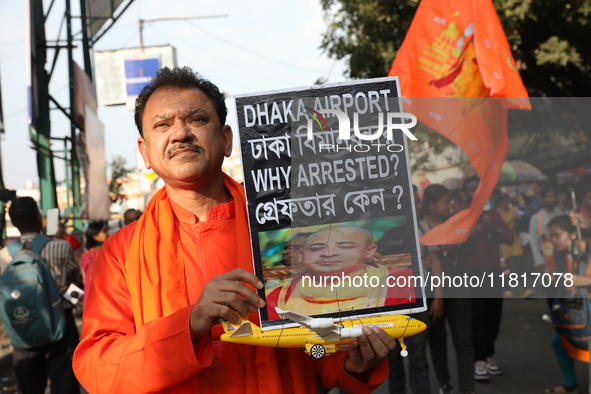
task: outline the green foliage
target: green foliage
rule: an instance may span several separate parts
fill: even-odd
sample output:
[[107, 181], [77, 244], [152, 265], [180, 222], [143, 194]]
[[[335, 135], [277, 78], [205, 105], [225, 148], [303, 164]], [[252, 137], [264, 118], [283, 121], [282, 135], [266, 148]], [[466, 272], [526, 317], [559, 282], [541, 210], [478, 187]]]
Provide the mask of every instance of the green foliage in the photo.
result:
[[324, 34], [321, 46], [330, 56], [339, 59], [347, 58], [348, 66], [347, 73], [350, 78], [375, 78], [387, 75], [397, 50], [400, 46], [416, 10], [417, 0], [321, 0], [328, 26], [327, 32]]
[[552, 65], [564, 67], [571, 63], [576, 64], [580, 62], [581, 58], [576, 49], [569, 45], [568, 41], [562, 40], [555, 36], [552, 36], [545, 42], [540, 45], [540, 49], [537, 56], [537, 65]]
[[591, 95], [591, 48], [587, 41], [591, 35], [591, 26], [589, 19], [591, 8], [591, 0], [493, 0], [517, 61], [523, 81], [531, 96], [564, 97], [583, 97]]
[[126, 177], [128, 172], [129, 172], [126, 168], [127, 161], [124, 157], [119, 155], [115, 155], [112, 160], [110, 164], [111, 170], [111, 175], [109, 187], [109, 194], [113, 203], [122, 197], [122, 180]]

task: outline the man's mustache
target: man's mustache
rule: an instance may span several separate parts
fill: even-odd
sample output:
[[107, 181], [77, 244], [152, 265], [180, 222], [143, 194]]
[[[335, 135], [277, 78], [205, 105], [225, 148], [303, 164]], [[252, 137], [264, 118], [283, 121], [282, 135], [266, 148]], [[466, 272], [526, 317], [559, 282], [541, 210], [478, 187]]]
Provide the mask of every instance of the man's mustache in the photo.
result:
[[204, 153], [204, 149], [200, 146], [195, 144], [182, 144], [175, 147], [168, 151], [167, 155], [169, 159], [173, 157], [175, 153], [176, 152], [180, 150], [189, 150], [193, 151], [197, 153]]

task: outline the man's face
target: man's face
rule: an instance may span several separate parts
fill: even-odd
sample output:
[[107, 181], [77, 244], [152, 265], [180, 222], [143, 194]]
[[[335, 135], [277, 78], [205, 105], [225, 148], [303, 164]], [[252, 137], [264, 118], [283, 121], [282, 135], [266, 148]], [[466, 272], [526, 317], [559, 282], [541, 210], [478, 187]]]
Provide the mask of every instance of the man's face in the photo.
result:
[[548, 191], [543, 198], [543, 200], [545, 207], [549, 208], [553, 209], [552, 208], [556, 207], [557, 203], [557, 192], [555, 191]]
[[346, 273], [355, 271], [361, 269], [367, 261], [371, 260], [375, 254], [377, 246], [368, 241], [366, 236], [355, 228], [333, 229], [322, 230], [313, 235], [299, 252], [301, 256], [301, 261], [308, 270], [320, 274], [327, 273], [342, 272]]
[[230, 126], [221, 126], [214, 105], [207, 95], [197, 89], [157, 89], [147, 101], [142, 120], [144, 138], [138, 138], [138, 145], [146, 167], [152, 170], [162, 178], [167, 185], [182, 186], [198, 182], [205, 184], [215, 177], [221, 175], [221, 166], [224, 156], [229, 156], [232, 148], [232, 132]]

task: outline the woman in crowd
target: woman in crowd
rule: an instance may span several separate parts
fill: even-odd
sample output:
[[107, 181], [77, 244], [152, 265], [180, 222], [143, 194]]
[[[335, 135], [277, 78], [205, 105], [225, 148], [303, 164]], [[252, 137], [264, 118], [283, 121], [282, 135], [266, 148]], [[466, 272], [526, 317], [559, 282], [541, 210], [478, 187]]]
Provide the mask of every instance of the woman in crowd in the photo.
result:
[[[456, 354], [459, 385], [460, 392], [471, 394], [474, 390], [473, 364], [474, 356], [472, 341], [472, 331], [471, 300], [467, 289], [455, 289], [445, 288], [443, 294], [443, 318], [433, 320], [429, 334], [429, 341], [434, 369], [440, 386], [440, 393], [447, 394], [452, 392], [451, 380], [448, 368], [446, 329], [446, 319], [449, 324]], [[420, 226], [425, 233], [436, 226], [445, 222], [452, 212], [450, 192], [443, 186], [434, 183], [425, 190], [420, 216]], [[436, 246], [429, 249], [437, 251], [443, 271], [447, 275], [462, 275], [457, 266], [455, 246]], [[467, 294], [460, 294], [463, 290]]]
[[88, 227], [85, 233], [86, 243], [86, 252], [82, 255], [80, 263], [81, 263], [84, 285], [84, 303], [85, 305], [90, 285], [94, 263], [103, 244], [108, 237], [108, 227], [106, 222], [100, 221], [97, 221], [88, 223]]
[[550, 238], [554, 249], [555, 273], [572, 274], [572, 280], [565, 276], [561, 277], [556, 285], [557, 291], [553, 300], [552, 311], [552, 317], [556, 330], [551, 340], [552, 346], [562, 374], [562, 385], [551, 387], [544, 392], [548, 393], [579, 393], [578, 383], [574, 368], [575, 359], [589, 363], [589, 354], [586, 338], [585, 341], [578, 339], [589, 335], [589, 288], [591, 284], [591, 278], [589, 269], [589, 245], [582, 241], [578, 241], [576, 235], [576, 229], [568, 215], [560, 215], [551, 219], [548, 225]]

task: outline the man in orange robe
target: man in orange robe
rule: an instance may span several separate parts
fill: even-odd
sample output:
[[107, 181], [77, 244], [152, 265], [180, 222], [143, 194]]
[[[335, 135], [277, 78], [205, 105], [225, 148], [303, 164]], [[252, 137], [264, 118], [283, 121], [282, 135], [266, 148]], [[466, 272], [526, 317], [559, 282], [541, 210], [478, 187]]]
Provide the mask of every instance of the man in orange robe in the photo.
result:
[[225, 123], [227, 110], [218, 88], [186, 68], [162, 69], [136, 100], [135, 120], [140, 134], [138, 145], [147, 168], [152, 168], [167, 184], [155, 195], [138, 221], [124, 228], [108, 239], [96, 261], [84, 319], [81, 342], [74, 356], [74, 370], [82, 385], [91, 393], [301, 393], [316, 392], [316, 376], [325, 387], [340, 386], [350, 392], [360, 393], [371, 392], [386, 379], [388, 368], [385, 358], [396, 342], [382, 330], [364, 328], [364, 335], [351, 343], [350, 350], [316, 361], [295, 349], [281, 349], [232, 344], [220, 341], [220, 316], [239, 325], [237, 313], [258, 323], [257, 309], [265, 304], [253, 289], [264, 286], [252, 272], [251, 253], [243, 188], [220, 171], [223, 158], [230, 155], [232, 147], [232, 130]]

